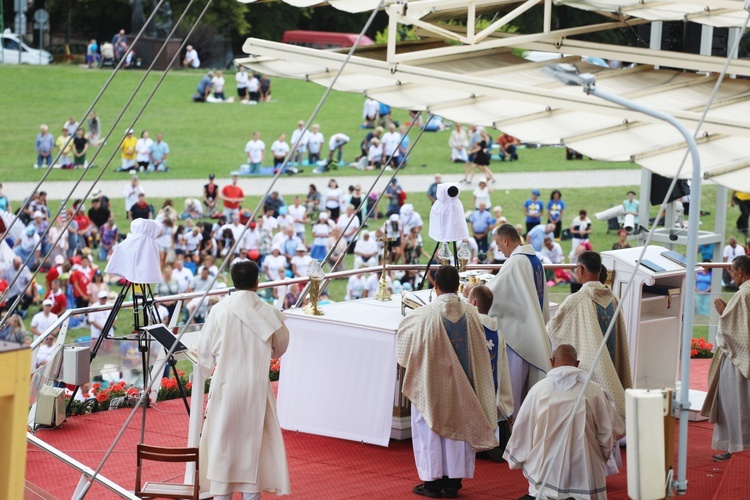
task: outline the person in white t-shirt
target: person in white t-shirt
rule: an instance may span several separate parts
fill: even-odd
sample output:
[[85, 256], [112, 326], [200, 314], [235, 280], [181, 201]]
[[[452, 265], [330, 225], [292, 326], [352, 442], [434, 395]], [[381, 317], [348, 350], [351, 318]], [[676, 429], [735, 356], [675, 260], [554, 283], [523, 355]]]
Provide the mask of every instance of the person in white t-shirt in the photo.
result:
[[[274, 245], [270, 254], [265, 257], [263, 261], [263, 270], [266, 276], [267, 281], [276, 281], [284, 279], [286, 270], [287, 260], [281, 253], [281, 249], [279, 245]], [[274, 287], [273, 292], [275, 298], [279, 298], [279, 292], [278, 287]]]
[[334, 151], [337, 155], [337, 161], [339, 166], [343, 166], [343, 149], [346, 144], [350, 141], [350, 137], [342, 133], [335, 133], [329, 140], [329, 158], [328, 156], [329, 163], [333, 161]]
[[307, 253], [307, 249], [304, 244], [300, 244], [296, 250], [296, 254], [291, 260], [291, 264], [293, 273], [295, 277], [306, 277], [308, 268], [313, 259]]
[[257, 76], [254, 74], [249, 77], [247, 88], [248, 90], [249, 101], [246, 103], [255, 103], [260, 102], [261, 98], [260, 87], [260, 82]]
[[244, 66], [240, 65], [235, 77], [237, 92], [239, 99], [243, 102], [248, 101], [248, 92], [249, 76]]
[[311, 131], [308, 135], [307, 145], [308, 153], [308, 161], [310, 165], [313, 165], [320, 161], [320, 157], [322, 146], [325, 142], [324, 135], [319, 130], [319, 124], [314, 124], [311, 129]]
[[379, 139], [373, 137], [370, 143], [368, 151], [368, 166], [365, 168], [368, 170], [373, 170], [382, 166], [384, 161], [384, 149], [383, 145]]
[[214, 77], [212, 79], [212, 86], [215, 98], [223, 101], [227, 99], [224, 92], [225, 80], [223, 74], [221, 70], [217, 70]]
[[366, 279], [360, 275], [354, 275], [349, 278], [346, 290], [347, 292], [344, 300], [357, 300], [362, 298], [366, 283]]
[[145, 194], [139, 183], [138, 177], [132, 174], [131, 178], [130, 183], [124, 190], [123, 195], [125, 199], [125, 209], [126, 213], [129, 213], [131, 208], [138, 200], [140, 194]]
[[378, 262], [379, 246], [369, 231], [362, 231], [362, 238], [358, 240], [354, 248], [355, 259], [354, 264], [355, 268], [378, 266]]
[[310, 132], [304, 128], [305, 126], [305, 121], [300, 120], [297, 127], [293, 132], [291, 136], [291, 147], [295, 147], [295, 151], [293, 157], [294, 165], [298, 166], [302, 164], [304, 155], [307, 150], [307, 148]]
[[179, 292], [183, 293], [187, 291], [188, 287], [194, 276], [193, 272], [189, 268], [184, 267], [183, 256], [177, 255], [173, 266], [172, 275], [179, 285]]
[[397, 131], [394, 123], [390, 123], [388, 126], [388, 132], [385, 133], [382, 138], [384, 162], [388, 162], [390, 158], [390, 165], [394, 167], [398, 166], [400, 162], [400, 154], [398, 150], [402, 137], [400, 133]]
[[186, 53], [185, 57], [183, 61], [183, 66], [187, 68], [191, 68], [196, 69], [200, 67], [200, 60], [197, 52], [191, 44], [186, 47]]
[[[106, 310], [89, 313], [87, 318], [90, 327], [92, 347], [99, 337], [111, 311]], [[98, 301], [97, 305], [101, 306], [106, 305], [108, 296], [106, 291], [102, 290], [97, 294]]]
[[33, 334], [35, 339], [43, 334], [58, 319], [57, 315], [51, 312], [52, 307], [55, 303], [50, 299], [45, 299], [42, 304], [43, 304], [42, 310], [34, 315], [30, 325], [30, 329]]
[[345, 209], [345, 213], [340, 216], [337, 222], [338, 225], [344, 233], [344, 237], [352, 250], [353, 250], [352, 244], [358, 231], [360, 225], [359, 220], [355, 213], [355, 207], [349, 203]]
[[293, 204], [286, 207], [287, 215], [286, 213], [287, 222], [291, 222], [295, 234], [303, 243], [305, 239], [305, 225], [308, 220], [306, 207], [302, 204], [299, 196], [295, 196]]
[[364, 128], [374, 128], [378, 117], [380, 104], [372, 98], [366, 98], [363, 108], [363, 112]]
[[150, 139], [148, 131], [144, 130], [141, 135], [141, 136], [136, 142], [136, 161], [138, 166], [138, 170], [141, 172], [147, 170], [150, 164], [151, 156], [151, 148], [154, 140]]
[[277, 173], [283, 164], [286, 157], [290, 151], [290, 147], [286, 140], [286, 134], [281, 134], [277, 140], [273, 142], [271, 146], [271, 150], [274, 156], [274, 173]]
[[246, 145], [245, 150], [248, 159], [249, 171], [252, 174], [260, 173], [260, 169], [262, 165], [265, 152], [265, 143], [260, 138], [260, 133], [256, 130], [253, 134], [252, 139]]
[[203, 236], [201, 231], [199, 227], [195, 226], [191, 231], [185, 234], [185, 238], [186, 256], [191, 257], [199, 254], [200, 245], [203, 240]]
[[478, 187], [474, 189], [472, 197], [472, 204], [475, 208], [475, 210], [479, 210], [480, 204], [484, 203], [485, 207], [490, 207], [492, 206], [490, 198], [491, 189], [488, 185], [486, 180], [483, 178], [480, 179]]
[[41, 345], [39, 345], [35, 362], [36, 367], [42, 366], [51, 360], [52, 353], [56, 346], [56, 335], [52, 334], [45, 338]]

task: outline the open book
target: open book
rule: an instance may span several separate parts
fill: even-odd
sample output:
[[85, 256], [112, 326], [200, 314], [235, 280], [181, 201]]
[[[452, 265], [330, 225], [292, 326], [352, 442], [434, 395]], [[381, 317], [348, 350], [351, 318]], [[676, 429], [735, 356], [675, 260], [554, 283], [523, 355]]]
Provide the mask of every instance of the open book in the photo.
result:
[[414, 293], [412, 292], [402, 292], [402, 313], [406, 308], [411, 309], [415, 309], [426, 305], [426, 302]]

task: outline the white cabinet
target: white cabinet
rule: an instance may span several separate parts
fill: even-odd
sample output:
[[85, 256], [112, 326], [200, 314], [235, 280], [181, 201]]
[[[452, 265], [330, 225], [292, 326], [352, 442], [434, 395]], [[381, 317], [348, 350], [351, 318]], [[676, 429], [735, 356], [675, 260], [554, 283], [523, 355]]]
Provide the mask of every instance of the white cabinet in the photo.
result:
[[[682, 324], [683, 302], [686, 271], [684, 267], [662, 256], [669, 249], [658, 246], [648, 246], [644, 258], [665, 270], [656, 272], [640, 264], [634, 276], [633, 271], [642, 247], [602, 252], [602, 261], [609, 271], [614, 271], [613, 290], [623, 304], [623, 312], [627, 331], [634, 388], [644, 389], [675, 388], [678, 377]], [[632, 276], [633, 285], [626, 294]]]

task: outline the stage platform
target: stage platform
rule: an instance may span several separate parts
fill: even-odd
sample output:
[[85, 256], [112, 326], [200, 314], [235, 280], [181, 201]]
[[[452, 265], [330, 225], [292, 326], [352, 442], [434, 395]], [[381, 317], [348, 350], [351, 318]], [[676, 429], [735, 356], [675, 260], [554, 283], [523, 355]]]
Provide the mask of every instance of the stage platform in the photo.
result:
[[[284, 431], [284, 436], [291, 476], [292, 498], [329, 500], [359, 498], [419, 498], [410, 491], [412, 486], [420, 482], [417, 475], [410, 441], [391, 441], [387, 448], [338, 439]], [[747, 497], [744, 493], [750, 454], [737, 454], [727, 462], [717, 463], [712, 460], [711, 437], [713, 425], [706, 422], [689, 422], [688, 490], [687, 499], [737, 499]], [[36, 436], [90, 467], [95, 468], [130, 412], [125, 409], [69, 418], [61, 429], [38, 431]], [[70, 498], [80, 478], [80, 474], [31, 444], [28, 449], [26, 499]], [[520, 471], [509, 470], [507, 465], [478, 460], [474, 479], [464, 481], [461, 498], [517, 499], [527, 492], [527, 484]], [[145, 443], [158, 446], [185, 446], [189, 421], [181, 400], [161, 402], [147, 411]], [[103, 470], [104, 476], [129, 489], [134, 489], [135, 467], [135, 447], [140, 438], [141, 419], [140, 412], [133, 420]], [[185, 469], [180, 466], [154, 464], [143, 473], [146, 480], [181, 480]], [[613, 499], [627, 499], [627, 470], [608, 479], [608, 498]], [[705, 376], [710, 360], [695, 360], [690, 364], [695, 383], [690, 386], [699, 390], [705, 387]], [[86, 498], [97, 499], [118, 498], [97, 484]], [[265, 493], [263, 498], [273, 498]], [[623, 463], [626, 458], [623, 448]]]

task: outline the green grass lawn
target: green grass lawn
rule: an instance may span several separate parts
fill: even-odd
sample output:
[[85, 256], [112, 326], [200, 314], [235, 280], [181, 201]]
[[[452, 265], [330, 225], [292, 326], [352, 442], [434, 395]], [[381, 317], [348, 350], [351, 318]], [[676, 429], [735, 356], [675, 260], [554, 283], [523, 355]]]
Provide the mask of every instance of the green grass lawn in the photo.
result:
[[[198, 71], [174, 71], [168, 75], [134, 128], [137, 136], [144, 128], [154, 137], [160, 131], [172, 150], [169, 163], [173, 171], [165, 175], [176, 179], [205, 177], [208, 172], [228, 173], [246, 161], [244, 146], [256, 129], [266, 145], [266, 164], [271, 165], [270, 144], [285, 132], [288, 140], [299, 119], [308, 119], [324, 92], [324, 87], [300, 81], [273, 79], [273, 102], [256, 105], [191, 103], [191, 97], [202, 74]], [[110, 70], [90, 70], [68, 65], [39, 67], [0, 65], [0, 77], [10, 91], [0, 94], [0, 107], [5, 118], [0, 125], [0, 182], [38, 180], [43, 173], [30, 167], [36, 162], [34, 139], [41, 123], [48, 124], [53, 135], [59, 135], [63, 124], [71, 115], [79, 120], [111, 74]], [[367, 131], [360, 129], [363, 99], [361, 95], [332, 92], [316, 119], [326, 139], [323, 151], [327, 151], [327, 139], [334, 133], [343, 132], [352, 138], [345, 150], [347, 162], [353, 160]], [[541, 171], [628, 168], [637, 168], [631, 163], [608, 163], [590, 160], [571, 162], [565, 161], [563, 151], [560, 147], [522, 150], [520, 163], [503, 163], [501, 171]], [[410, 158], [408, 173], [431, 173], [463, 170], [462, 166], [450, 164], [448, 145], [449, 131], [425, 133]], [[103, 134], [107, 133], [145, 72], [139, 71], [120, 71], [95, 108], [102, 122]], [[94, 163], [102, 167], [114, 152], [114, 159], [103, 179], [118, 178], [114, 171], [120, 164], [118, 145], [126, 130], [158, 80], [158, 74], [151, 74]], [[65, 180], [77, 178], [78, 172], [54, 170], [49, 180]], [[226, 73], [226, 95], [233, 95], [235, 91], [233, 73]], [[404, 124], [408, 119], [407, 111], [394, 110], [394, 118]], [[337, 176], [360, 174], [356, 169], [341, 169]], [[418, 131], [411, 130], [412, 145]]]

